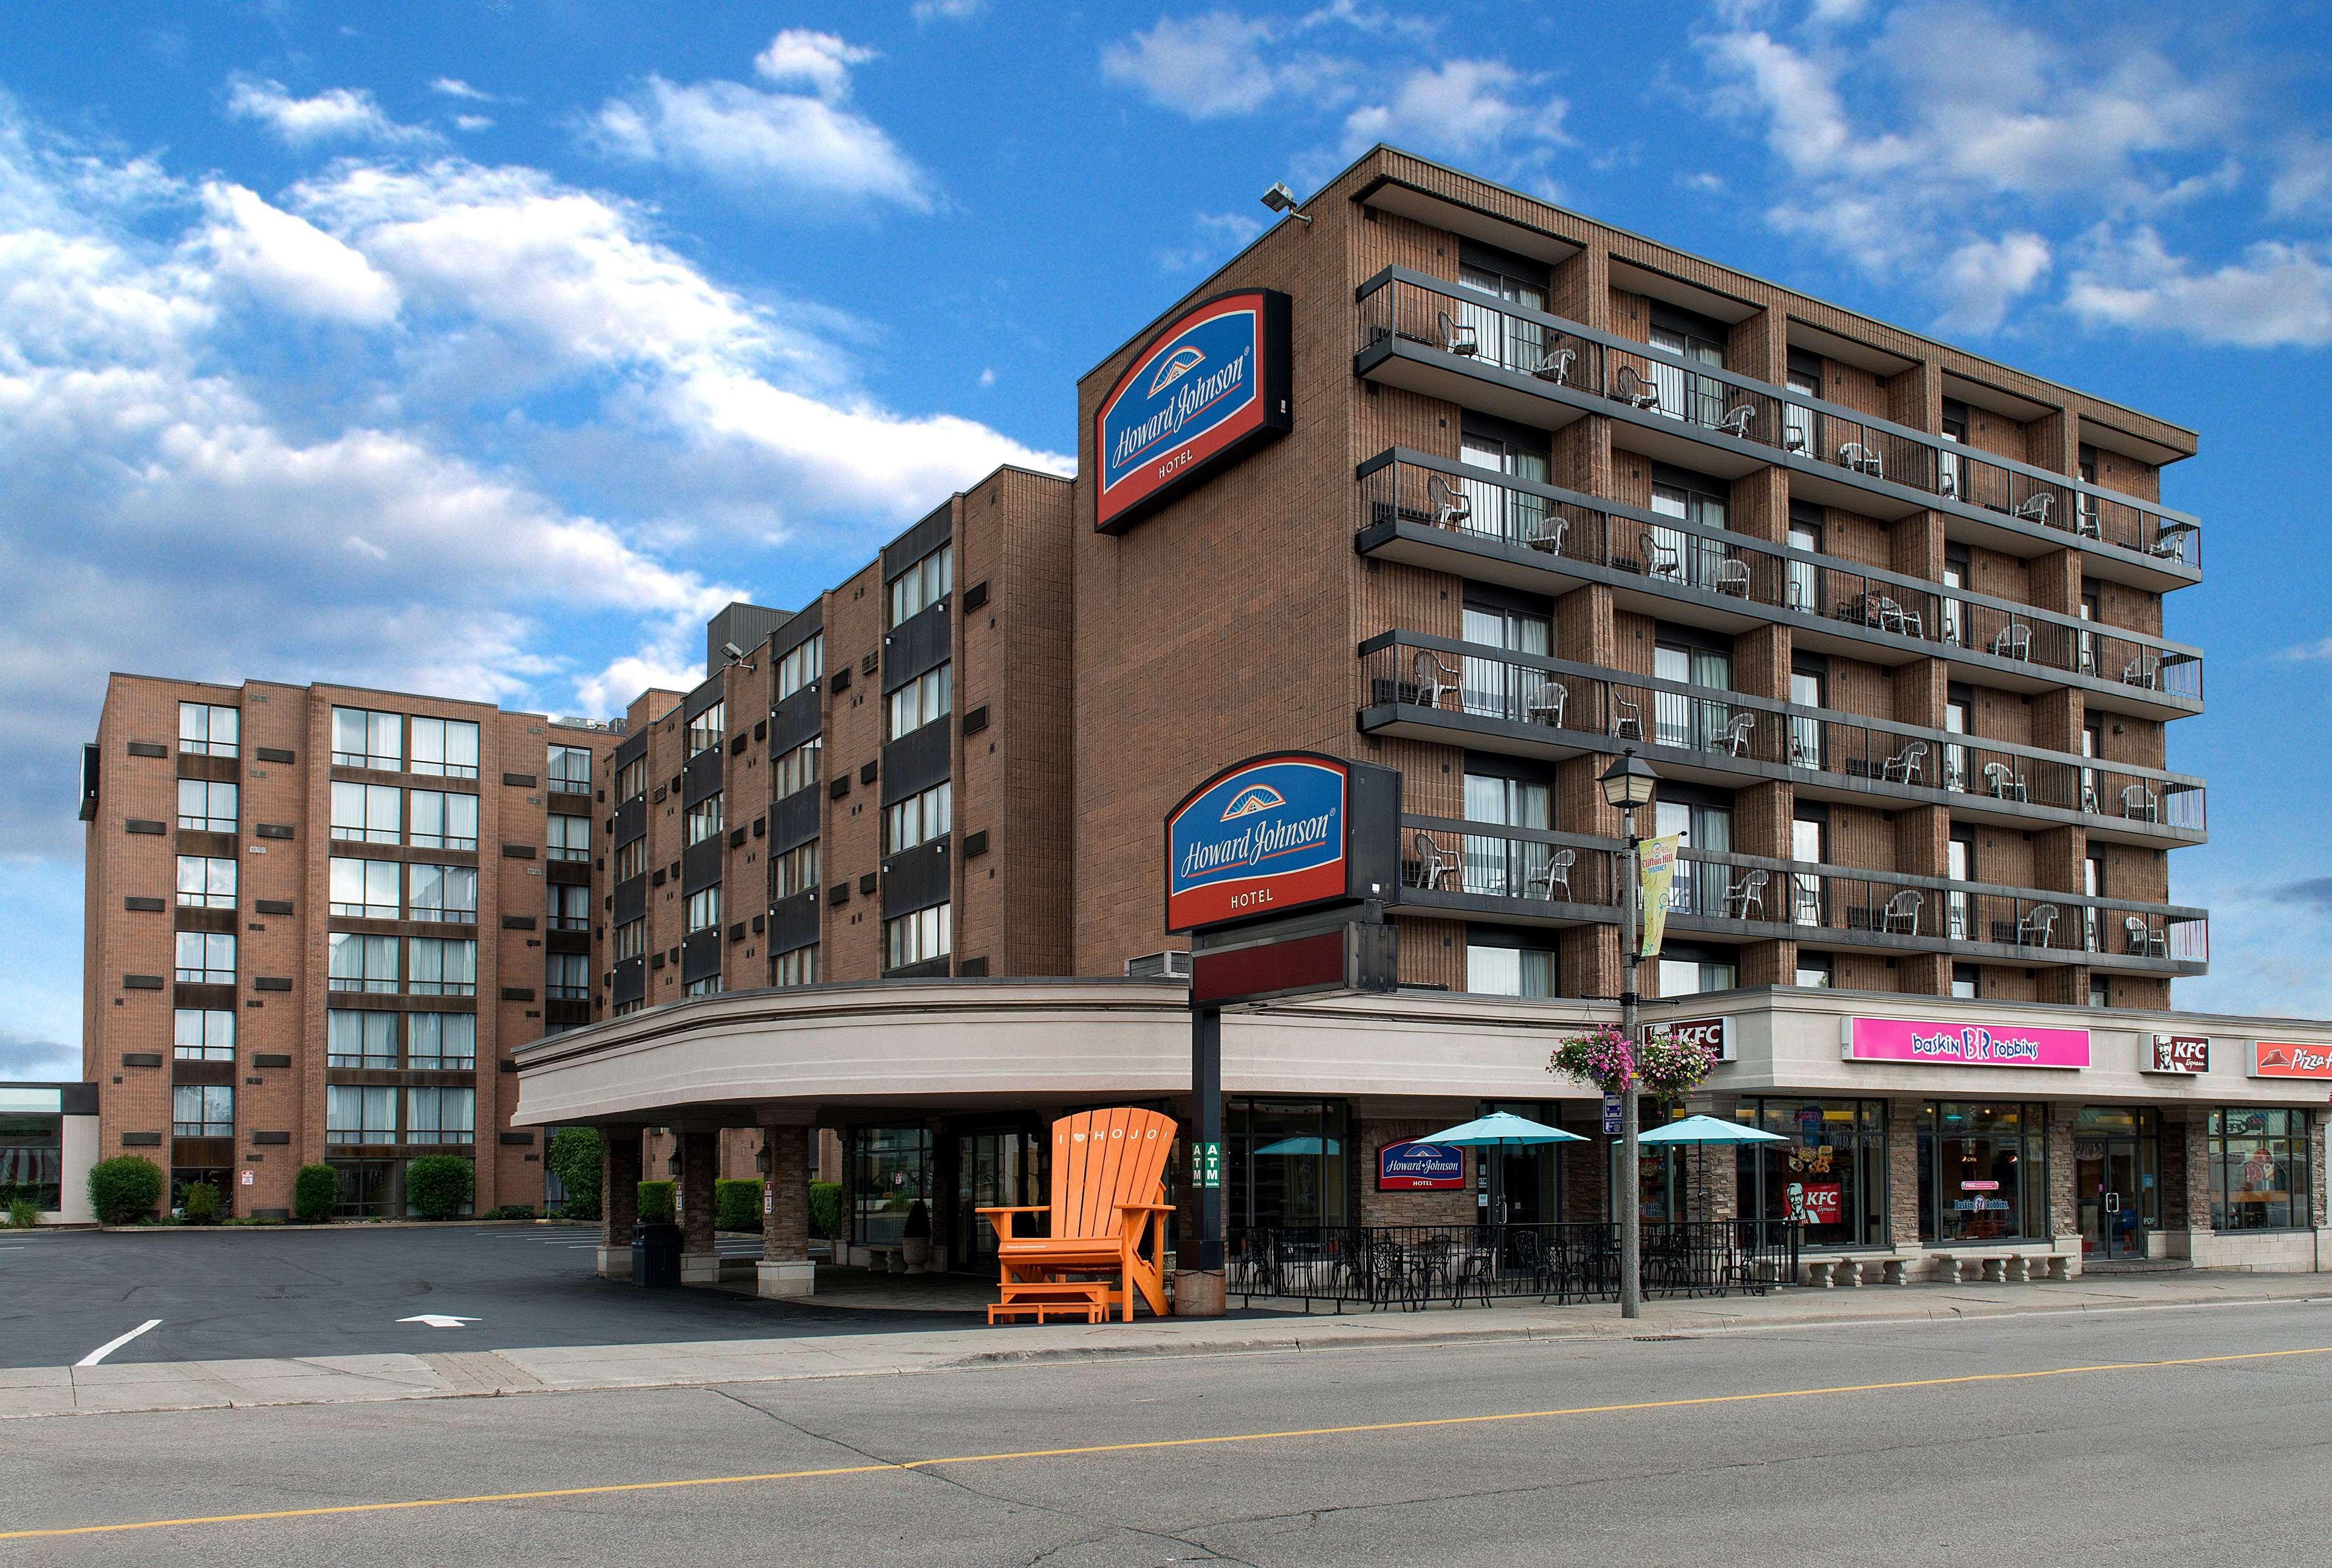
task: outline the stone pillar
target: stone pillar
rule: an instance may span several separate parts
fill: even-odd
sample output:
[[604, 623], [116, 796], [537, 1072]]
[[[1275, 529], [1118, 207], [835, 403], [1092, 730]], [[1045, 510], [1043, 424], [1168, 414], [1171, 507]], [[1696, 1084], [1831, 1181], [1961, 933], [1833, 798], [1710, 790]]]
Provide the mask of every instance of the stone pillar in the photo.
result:
[[602, 1209], [601, 1235], [596, 1256], [596, 1273], [602, 1278], [626, 1279], [631, 1276], [633, 1235], [636, 1221], [638, 1183], [641, 1179], [641, 1130], [636, 1126], [602, 1127], [601, 1204]]
[[1897, 1251], [1906, 1251], [1921, 1246], [1917, 1123], [1921, 1103], [1917, 1098], [1896, 1098], [1888, 1100], [1886, 1118], [1888, 1193], [1888, 1241]]
[[763, 1124], [762, 1145], [769, 1166], [764, 1176], [763, 1255], [757, 1267], [757, 1294], [763, 1298], [803, 1297], [815, 1294], [815, 1266], [809, 1256], [809, 1183], [815, 1129], [802, 1125]]
[[2044, 1109], [2048, 1177], [2047, 1189], [2048, 1221], [2046, 1232], [2057, 1250], [2069, 1253], [2071, 1271], [2079, 1274], [2083, 1255], [2083, 1241], [2079, 1212], [2073, 1129], [2080, 1107], [2069, 1104], [2048, 1104]]
[[682, 1284], [713, 1284], [719, 1281], [719, 1259], [714, 1241], [715, 1200], [719, 1136], [716, 1129], [683, 1129], [676, 1131], [682, 1167], [676, 1195], [682, 1231], [681, 1273]]

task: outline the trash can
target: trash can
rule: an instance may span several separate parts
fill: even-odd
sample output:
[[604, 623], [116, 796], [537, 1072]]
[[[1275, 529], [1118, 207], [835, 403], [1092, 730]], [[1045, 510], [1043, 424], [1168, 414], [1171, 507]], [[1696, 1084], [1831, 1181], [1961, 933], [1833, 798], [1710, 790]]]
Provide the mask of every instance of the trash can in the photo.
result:
[[671, 1287], [679, 1285], [683, 1232], [676, 1223], [636, 1223], [632, 1246], [632, 1281], [641, 1287]]

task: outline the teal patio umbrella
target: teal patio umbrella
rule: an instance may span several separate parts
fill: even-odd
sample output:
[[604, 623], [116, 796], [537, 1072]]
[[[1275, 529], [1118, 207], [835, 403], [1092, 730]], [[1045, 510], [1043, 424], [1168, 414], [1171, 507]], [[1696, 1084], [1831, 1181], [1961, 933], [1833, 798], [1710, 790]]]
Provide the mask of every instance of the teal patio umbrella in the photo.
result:
[[[1709, 1145], [1740, 1145], [1790, 1141], [1786, 1137], [1747, 1126], [1704, 1115], [1695, 1115], [1639, 1134], [1639, 1145], [1655, 1147], [1691, 1145], [1698, 1151]], [[1707, 1205], [1707, 1192], [1701, 1154], [1696, 1153], [1696, 1184], [1704, 1212]]]
[[1581, 1136], [1505, 1112], [1493, 1112], [1472, 1121], [1409, 1141], [1417, 1143], [1468, 1147], [1528, 1146], [1585, 1140]]

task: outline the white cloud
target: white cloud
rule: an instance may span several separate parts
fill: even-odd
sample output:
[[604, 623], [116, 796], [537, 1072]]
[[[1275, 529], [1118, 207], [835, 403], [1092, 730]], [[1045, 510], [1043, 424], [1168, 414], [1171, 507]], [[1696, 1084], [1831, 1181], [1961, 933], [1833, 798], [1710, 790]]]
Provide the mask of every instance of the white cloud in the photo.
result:
[[1267, 223], [1261, 215], [1231, 213], [1228, 214], [1199, 214], [1191, 220], [1189, 243], [1161, 252], [1159, 258], [1161, 268], [1170, 272], [1185, 271], [1220, 264], [1261, 233]]
[[808, 90], [769, 91], [726, 79], [682, 85], [651, 74], [627, 95], [607, 100], [584, 128], [587, 142], [610, 157], [685, 168], [732, 187], [813, 197], [836, 205], [881, 201], [923, 212], [934, 206], [932, 180], [880, 127], [847, 106], [850, 69], [875, 57], [829, 34], [791, 29], [779, 33], [755, 62], [757, 71], [776, 86]]
[[367, 90], [332, 89], [308, 98], [293, 98], [281, 82], [239, 75], [230, 79], [227, 109], [230, 115], [260, 122], [288, 146], [301, 147], [332, 140], [358, 140], [388, 143], [425, 142], [435, 138], [427, 129], [397, 123], [383, 111]]
[[497, 102], [495, 96], [481, 90], [460, 79], [442, 76], [432, 81], [431, 90], [439, 95], [461, 100], [478, 102]]
[[2306, 244], [2263, 241], [2249, 245], [2237, 259], [2206, 271], [2169, 251], [2153, 228], [2142, 225], [2127, 235], [2113, 238], [2101, 229], [2092, 234], [2084, 264], [2073, 272], [2066, 296], [2067, 306], [2085, 322], [2148, 331], [2177, 332], [2208, 343], [2255, 348], [2332, 346], [2332, 243]]
[[1147, 33], [1138, 32], [1104, 50], [1102, 64], [1105, 77], [1137, 90], [1153, 104], [1199, 119], [1248, 113], [1259, 109], [1289, 80], [1285, 65], [1276, 67], [1265, 60], [1266, 47], [1276, 34], [1271, 24], [1218, 10], [1188, 19], [1163, 17]]
[[1385, 102], [1362, 105], [1347, 115], [1344, 141], [1347, 153], [1356, 153], [1379, 141], [1458, 156], [1476, 156], [1515, 141], [1545, 144], [1563, 143], [1563, 123], [1569, 107], [1563, 98], [1539, 93], [1534, 79], [1499, 60], [1459, 59], [1410, 71]]
[[237, 281], [270, 304], [289, 312], [376, 327], [395, 318], [399, 294], [393, 282], [371, 266], [359, 252], [299, 217], [277, 209], [244, 186], [215, 181], [204, 185], [200, 198], [210, 221], [189, 242], [205, 254], [217, 276]]
[[2332, 209], [2332, 142], [2311, 133], [2301, 133], [2292, 138], [2279, 152], [2279, 166], [2269, 186], [2269, 211], [2280, 218]]
[[964, 21], [979, 14], [985, 9], [985, 0], [914, 0], [912, 9], [913, 18], [919, 24], [927, 24], [936, 20]]
[[2332, 634], [2318, 641], [2294, 646], [2281, 651], [2276, 657], [2286, 661], [2332, 661]]
[[1988, 333], [2000, 328], [2010, 306], [2037, 287], [2050, 269], [2051, 249], [2043, 238], [2029, 232], [2017, 232], [1992, 240], [1974, 239], [1963, 243], [1943, 262], [1943, 290], [1952, 304], [1939, 324], [1946, 331]]
[[457, 128], [466, 132], [478, 132], [492, 128], [495, 122], [491, 117], [473, 114], [459, 114], [454, 117], [454, 122]]

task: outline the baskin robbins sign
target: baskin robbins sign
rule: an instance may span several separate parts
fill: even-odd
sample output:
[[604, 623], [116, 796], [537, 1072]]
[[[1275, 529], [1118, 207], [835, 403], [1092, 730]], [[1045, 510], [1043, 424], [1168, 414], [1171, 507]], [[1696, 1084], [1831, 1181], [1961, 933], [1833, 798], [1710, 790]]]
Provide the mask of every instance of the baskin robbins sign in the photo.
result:
[[1289, 378], [1290, 299], [1276, 290], [1251, 290], [1215, 296], [1182, 313], [1146, 343], [1103, 399], [1094, 417], [1095, 527], [1114, 534], [1292, 428]]
[[2082, 1069], [2090, 1064], [2090, 1034], [2085, 1030], [1973, 1024], [1856, 1017], [1841, 1020], [1841, 1059], [1849, 1060], [2018, 1068]]
[[1392, 896], [1397, 879], [1387, 865], [1356, 863], [1353, 848], [1356, 816], [1366, 825], [1361, 861], [1387, 860], [1395, 851], [1399, 774], [1391, 770], [1361, 765], [1321, 754], [1289, 752], [1256, 756], [1219, 772], [1187, 795], [1165, 820], [1166, 927], [1175, 932], [1278, 915], [1326, 902]]

